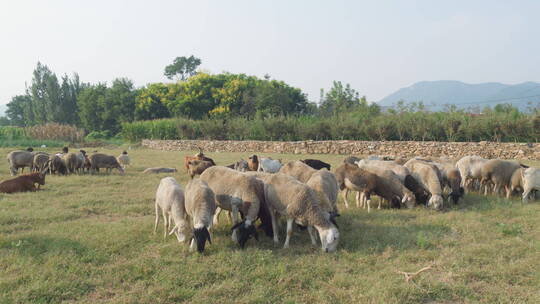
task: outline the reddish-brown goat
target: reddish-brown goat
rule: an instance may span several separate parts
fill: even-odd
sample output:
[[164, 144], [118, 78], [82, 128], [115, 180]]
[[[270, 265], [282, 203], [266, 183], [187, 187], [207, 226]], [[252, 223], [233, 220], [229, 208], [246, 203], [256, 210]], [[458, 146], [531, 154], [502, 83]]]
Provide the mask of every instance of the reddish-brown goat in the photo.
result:
[[[22, 175], [11, 179], [0, 182], [0, 193], [10, 193], [30, 191], [35, 191], [39, 189], [39, 185], [45, 185], [45, 175], [41, 173], [32, 173], [30, 174]], [[38, 188], [35, 187], [36, 182], [38, 184]]]
[[214, 167], [216, 165], [214, 161], [210, 158], [207, 157], [203, 154], [202, 149], [198, 148], [200, 152], [196, 155], [195, 156], [187, 155], [184, 158], [184, 165], [186, 169], [186, 170], [189, 174], [189, 162], [195, 160], [206, 161], [210, 162]]

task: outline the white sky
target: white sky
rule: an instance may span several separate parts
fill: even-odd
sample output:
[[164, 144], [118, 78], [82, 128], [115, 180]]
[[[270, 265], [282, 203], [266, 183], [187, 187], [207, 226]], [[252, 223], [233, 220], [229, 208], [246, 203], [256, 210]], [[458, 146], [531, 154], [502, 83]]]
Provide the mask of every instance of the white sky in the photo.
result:
[[474, 83], [494, 81], [508, 83], [540, 80], [540, 1], [390, 1], [283, 1], [279, 0], [211, 1], [48, 1], [0, 0], [0, 104], [6, 104], [14, 94], [22, 94], [38, 59], [58, 74], [78, 72], [84, 82], [110, 81], [117, 77], [129, 77], [138, 87], [151, 82], [167, 81], [163, 74], [163, 68], [176, 57], [194, 55], [202, 59], [202, 69], [215, 73], [225, 71], [262, 76], [266, 74], [300, 88], [314, 101], [318, 101], [320, 88], [329, 88], [334, 79], [349, 83], [370, 101], [377, 101], [398, 89], [418, 81], [449, 79]]

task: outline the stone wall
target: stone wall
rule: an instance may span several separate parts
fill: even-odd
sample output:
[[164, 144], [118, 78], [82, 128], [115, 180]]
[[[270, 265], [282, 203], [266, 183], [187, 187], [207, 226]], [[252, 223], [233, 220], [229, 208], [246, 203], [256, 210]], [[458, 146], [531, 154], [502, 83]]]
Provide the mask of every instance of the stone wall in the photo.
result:
[[487, 158], [520, 159], [527, 160], [540, 160], [540, 144], [481, 142], [445, 142], [385, 141], [308, 141], [286, 142], [256, 141], [223, 141], [201, 140], [143, 140], [142, 145], [151, 149], [185, 151], [201, 148], [206, 152], [247, 152], [270, 153], [311, 154], [371, 155], [400, 156], [406, 157], [417, 156], [445, 156], [456, 158], [468, 155], [477, 155]]

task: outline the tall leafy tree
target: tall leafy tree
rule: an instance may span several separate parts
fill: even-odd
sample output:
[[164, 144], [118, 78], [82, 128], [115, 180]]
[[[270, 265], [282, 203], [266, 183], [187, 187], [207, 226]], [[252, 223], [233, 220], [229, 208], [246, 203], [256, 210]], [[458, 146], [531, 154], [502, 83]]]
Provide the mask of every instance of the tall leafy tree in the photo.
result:
[[82, 125], [85, 129], [95, 131], [101, 131], [103, 124], [102, 114], [104, 111], [105, 99], [107, 89], [106, 84], [102, 83], [90, 86], [86, 88], [80, 93], [78, 97], [79, 117]]
[[176, 57], [172, 64], [166, 66], [165, 69], [164, 74], [169, 80], [175, 78], [183, 81], [192, 76], [196, 75], [196, 69], [201, 65], [201, 60], [192, 55], [188, 57], [181, 56], [183, 57]]
[[359, 93], [355, 90], [351, 88], [350, 84], [343, 85], [340, 81], [334, 81], [331, 89], [325, 94], [321, 91], [322, 101], [320, 107], [322, 112], [326, 114], [331, 114], [336, 115], [343, 112], [360, 105], [361, 101]]
[[31, 125], [33, 121], [33, 111], [31, 110], [32, 102], [32, 97], [27, 94], [23, 95], [19, 95], [12, 97], [11, 101], [7, 105], [6, 115], [12, 125], [19, 126], [24, 126]]

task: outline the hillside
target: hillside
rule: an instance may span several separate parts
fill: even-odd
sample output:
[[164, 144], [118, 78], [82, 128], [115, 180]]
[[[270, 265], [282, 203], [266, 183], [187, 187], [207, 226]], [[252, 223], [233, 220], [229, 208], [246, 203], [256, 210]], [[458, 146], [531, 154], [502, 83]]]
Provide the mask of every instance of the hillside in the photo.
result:
[[463, 108], [478, 106], [482, 107], [499, 103], [510, 103], [522, 109], [526, 109], [529, 101], [536, 105], [540, 100], [540, 83], [528, 82], [513, 85], [491, 82], [493, 83], [469, 84], [458, 81], [445, 81], [425, 81], [416, 83], [408, 87], [400, 89], [379, 101], [380, 106], [392, 106], [401, 100], [408, 102], [421, 101], [432, 110], [442, 109], [445, 105], [449, 105], [453, 104]]

